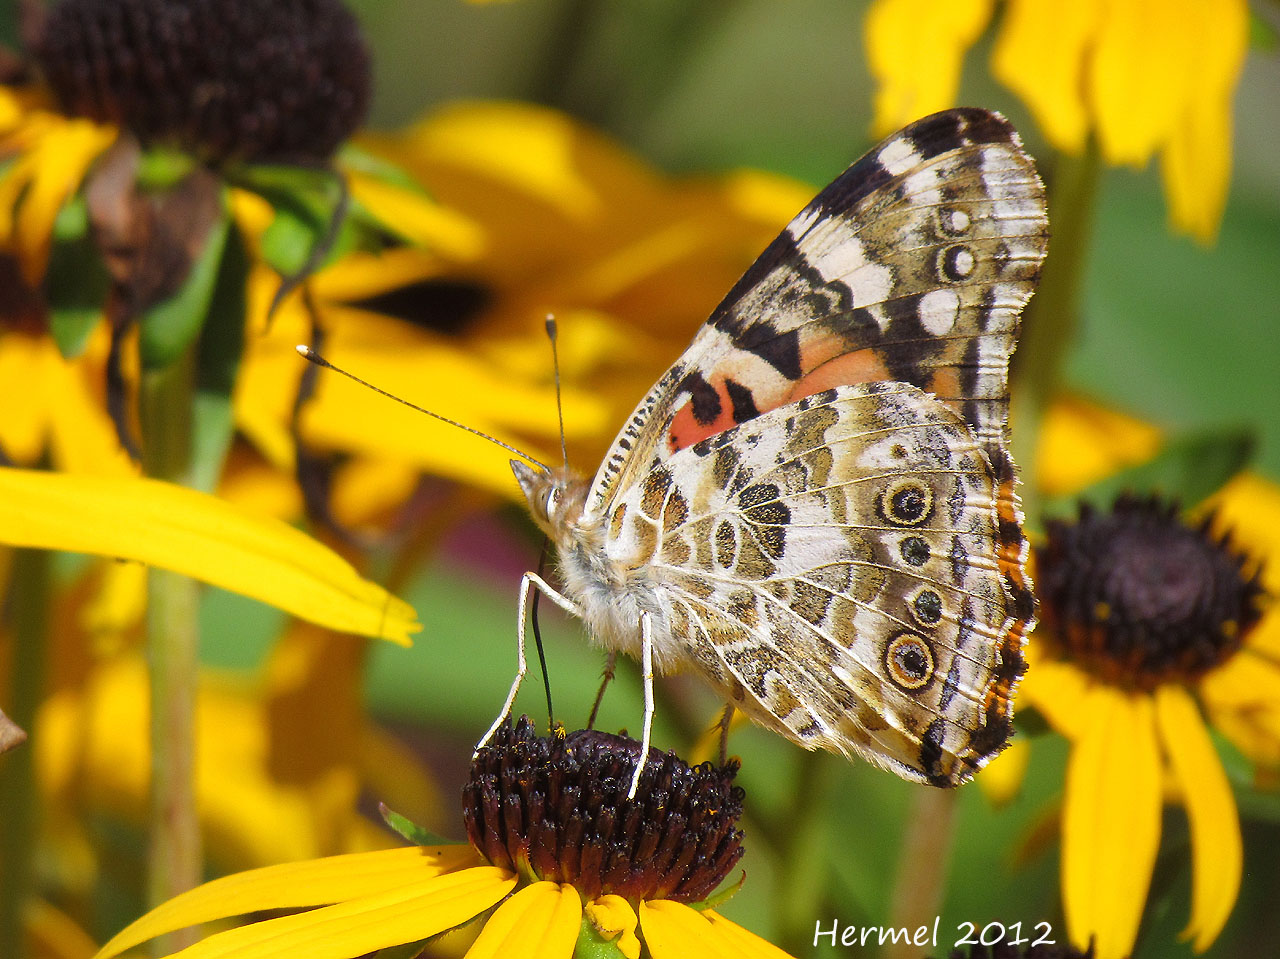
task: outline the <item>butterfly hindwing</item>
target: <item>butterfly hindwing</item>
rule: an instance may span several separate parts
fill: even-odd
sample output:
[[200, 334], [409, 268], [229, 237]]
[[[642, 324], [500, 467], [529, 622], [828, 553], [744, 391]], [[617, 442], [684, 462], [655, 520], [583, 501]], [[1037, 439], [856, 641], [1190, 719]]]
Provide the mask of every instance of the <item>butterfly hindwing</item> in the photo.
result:
[[691, 663], [732, 703], [760, 723], [809, 748], [822, 747], [848, 755], [857, 753], [908, 778], [950, 786], [962, 781], [1007, 739], [1007, 719], [986, 713], [987, 687], [999, 667], [996, 648], [1007, 617], [994, 552], [994, 486], [986, 461], [965, 425], [942, 403], [906, 383], [878, 383], [835, 388], [777, 409], [675, 453], [615, 503], [606, 553], [619, 568], [645, 567], [661, 603], [654, 629], [674, 644], [667, 651], [676, 661]]

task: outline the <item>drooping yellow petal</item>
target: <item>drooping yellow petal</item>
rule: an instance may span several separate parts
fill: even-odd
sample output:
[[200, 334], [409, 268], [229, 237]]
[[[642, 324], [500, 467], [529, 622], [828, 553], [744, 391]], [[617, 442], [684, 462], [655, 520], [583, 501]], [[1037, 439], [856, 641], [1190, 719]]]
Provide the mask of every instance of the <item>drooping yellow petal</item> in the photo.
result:
[[1249, 16], [1246, 0], [1220, 0], [1214, 3], [1195, 3], [1184, 13], [1197, 39], [1193, 81], [1187, 90], [1179, 122], [1175, 123], [1162, 153], [1162, 175], [1172, 226], [1207, 244], [1215, 238], [1227, 198], [1231, 169], [1233, 125], [1233, 101], [1248, 46]]
[[584, 907], [584, 913], [601, 937], [607, 941], [612, 941], [626, 959], [639, 959], [641, 946], [636, 934], [639, 918], [634, 908], [621, 896], [611, 894], [598, 897]]
[[992, 73], [1006, 86], [1015, 92], [1029, 106], [1046, 138], [1058, 149], [1074, 153], [1082, 151], [1092, 124], [1084, 96], [1084, 76], [1088, 53], [1105, 11], [1106, 0], [1076, 0], [1066, 4], [1048, 0], [1009, 0], [992, 55]]
[[1181, 790], [1190, 825], [1193, 861], [1191, 918], [1181, 936], [1192, 939], [1195, 952], [1203, 952], [1213, 943], [1228, 919], [1239, 893], [1243, 854], [1239, 818], [1229, 782], [1194, 700], [1182, 686], [1164, 683], [1155, 693], [1156, 716], [1163, 745]]
[[544, 881], [535, 883], [514, 894], [496, 910], [466, 954], [466, 959], [570, 959], [579, 933], [583, 911], [581, 896], [571, 885]]
[[435, 847], [404, 847], [269, 866], [215, 879], [165, 902], [118, 933], [97, 953], [97, 959], [113, 956], [157, 936], [208, 921], [269, 909], [303, 908], [345, 902], [419, 884], [452, 872], [478, 867], [480, 857], [467, 845]]
[[686, 905], [668, 900], [641, 901], [639, 908], [640, 925], [644, 940], [653, 959], [682, 959], [689, 956], [705, 957], [709, 959], [736, 959], [739, 955], [728, 939], [719, 932], [705, 915]]
[[1087, 87], [1103, 156], [1110, 164], [1141, 166], [1166, 142], [1182, 119], [1189, 88], [1199, 81], [1197, 24], [1200, 19], [1195, 8], [1215, 6], [1196, 0], [1108, 0], [1089, 64]]
[[[516, 883], [515, 875], [493, 866], [476, 866], [310, 911], [268, 920], [218, 933], [173, 955], [173, 959], [290, 959], [303, 955], [311, 959], [349, 959], [387, 947], [420, 940], [467, 922], [502, 899]], [[104, 959], [117, 953], [100, 952], [96, 959]]]
[[920, 117], [954, 105], [959, 84], [963, 58], [991, 18], [992, 0], [876, 0], [868, 10], [865, 28], [865, 43], [870, 71], [876, 84], [873, 127], [876, 137], [884, 135]]
[[405, 645], [418, 627], [413, 607], [363, 578], [340, 556], [295, 528], [276, 520], [254, 518], [211, 496], [168, 483], [129, 477], [85, 477], [39, 471], [0, 468], [0, 541], [15, 546], [63, 550], [130, 559], [171, 570], [271, 604], [307, 620], [336, 630], [383, 638]]
[[790, 955], [762, 938], [719, 915], [716, 911], [709, 909], [701, 912], [701, 916], [707, 920], [716, 934], [731, 946], [735, 955], [743, 959], [791, 959]]
[[1144, 907], [1159, 841], [1161, 812], [1161, 764], [1150, 697], [1099, 685], [1076, 707], [1088, 717], [1086, 731], [1073, 745], [1067, 767], [1063, 820], [1062, 878], [1065, 915], [1072, 943], [1083, 950], [1094, 936], [1097, 959], [1123, 959], [1131, 953]]

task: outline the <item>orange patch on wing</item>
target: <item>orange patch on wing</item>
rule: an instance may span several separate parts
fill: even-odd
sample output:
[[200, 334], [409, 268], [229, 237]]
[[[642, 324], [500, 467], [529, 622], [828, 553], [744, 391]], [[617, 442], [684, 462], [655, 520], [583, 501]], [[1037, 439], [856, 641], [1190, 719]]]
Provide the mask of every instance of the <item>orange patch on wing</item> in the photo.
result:
[[702, 440], [738, 425], [732, 414], [732, 404], [728, 396], [723, 379], [711, 384], [720, 399], [720, 412], [714, 419], [706, 423], [700, 422], [694, 415], [692, 401], [686, 401], [673, 417], [668, 433], [668, 448], [671, 453], [688, 447]]
[[942, 400], [954, 412], [961, 413], [962, 397], [958, 370], [954, 367], [945, 367], [935, 371], [924, 388]]
[[837, 356], [819, 365], [803, 376], [794, 384], [778, 405], [796, 401], [836, 386], [885, 381], [891, 377], [878, 352], [871, 349], [864, 349]]

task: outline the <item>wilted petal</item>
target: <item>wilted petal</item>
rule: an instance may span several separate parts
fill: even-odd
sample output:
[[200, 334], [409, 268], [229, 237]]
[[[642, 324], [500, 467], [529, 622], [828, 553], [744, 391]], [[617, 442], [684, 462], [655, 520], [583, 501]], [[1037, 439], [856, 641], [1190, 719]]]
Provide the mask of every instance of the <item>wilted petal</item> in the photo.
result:
[[1099, 685], [1073, 706], [1086, 717], [1082, 735], [1073, 742], [1067, 769], [1063, 827], [1062, 869], [1064, 906], [1071, 940], [1081, 949], [1095, 936], [1096, 959], [1125, 959], [1131, 952], [1142, 915], [1159, 842], [1161, 819], [1161, 764], [1150, 697]]
[[1235, 903], [1240, 887], [1243, 854], [1239, 819], [1232, 792], [1223, 767], [1195, 703], [1184, 687], [1167, 683], [1156, 690], [1155, 703], [1161, 738], [1179, 785], [1190, 823], [1193, 861], [1191, 918], [1182, 936], [1193, 939], [1194, 950], [1201, 953], [1211, 945], [1221, 931]]
[[876, 83], [873, 130], [880, 137], [920, 117], [954, 105], [959, 84], [963, 57], [989, 21], [993, 5], [990, 0], [876, 0], [868, 11], [865, 27], [865, 41], [870, 70]]
[[300, 531], [277, 520], [251, 517], [217, 498], [172, 484], [130, 477], [84, 477], [49, 472], [0, 468], [0, 541], [15, 546], [88, 553], [134, 560], [174, 571], [268, 603], [307, 620], [336, 630], [383, 638], [408, 646], [410, 633], [419, 628], [412, 607], [361, 576], [340, 556]]

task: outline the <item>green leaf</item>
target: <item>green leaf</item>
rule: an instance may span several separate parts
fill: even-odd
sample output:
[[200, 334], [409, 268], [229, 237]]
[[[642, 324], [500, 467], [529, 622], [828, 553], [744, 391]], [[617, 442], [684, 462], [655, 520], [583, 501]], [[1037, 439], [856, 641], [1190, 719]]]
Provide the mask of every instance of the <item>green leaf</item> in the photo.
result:
[[231, 175], [234, 182], [260, 195], [270, 203], [276, 216], [263, 235], [261, 245], [262, 258], [284, 277], [299, 274], [325, 245], [323, 261], [329, 260], [354, 246], [355, 235], [346, 235], [345, 224], [339, 224], [335, 235], [335, 217], [339, 215], [346, 196], [345, 183], [334, 170], [263, 164], [237, 168]]
[[193, 413], [192, 471], [194, 488], [211, 493], [216, 485], [234, 432], [232, 395], [243, 352], [247, 302], [247, 285], [250, 261], [243, 237], [235, 225], [229, 225], [216, 280], [199, 340]]
[[45, 292], [50, 311], [50, 331], [62, 355], [73, 360], [83, 352], [90, 334], [100, 320], [111, 280], [90, 233], [87, 206], [84, 196], [76, 195], [62, 208], [54, 222], [50, 260], [45, 279]]
[[439, 836], [419, 826], [407, 818], [395, 812], [384, 804], [379, 804], [379, 810], [383, 819], [390, 828], [409, 842], [415, 845], [425, 846], [456, 845], [454, 841]]
[[183, 179], [190, 175], [197, 165], [195, 158], [189, 154], [169, 147], [152, 147], [141, 153], [137, 175], [137, 184], [142, 190], [162, 192], [178, 185]]
[[1149, 461], [1116, 473], [1070, 497], [1055, 497], [1046, 501], [1045, 510], [1048, 515], [1073, 515], [1078, 502], [1087, 502], [1101, 509], [1108, 508], [1122, 492], [1159, 493], [1189, 507], [1199, 503], [1222, 487], [1250, 462], [1257, 446], [1254, 431], [1241, 427], [1185, 434], [1172, 439]]
[[207, 318], [229, 229], [229, 218], [225, 213], [211, 226], [199, 256], [192, 264], [182, 287], [172, 296], [146, 310], [140, 318], [139, 354], [144, 370], [164, 369], [175, 361], [199, 334]]
[[355, 145], [348, 143], [341, 150], [339, 155], [340, 163], [344, 168], [370, 176], [390, 185], [415, 192], [424, 196], [431, 195], [421, 183], [398, 165], [366, 151]]
[[402, 944], [381, 949], [375, 954], [380, 959], [416, 959], [423, 951], [428, 940], [420, 940], [415, 942]]

